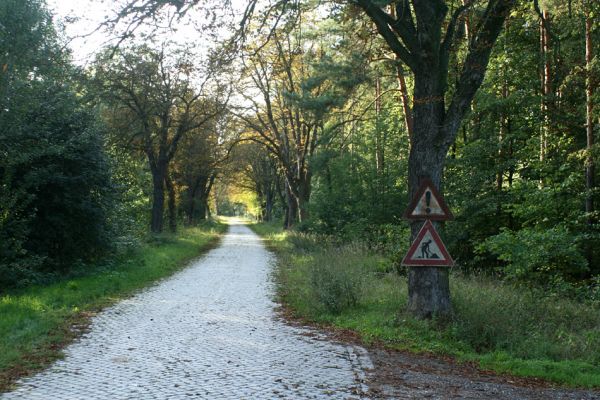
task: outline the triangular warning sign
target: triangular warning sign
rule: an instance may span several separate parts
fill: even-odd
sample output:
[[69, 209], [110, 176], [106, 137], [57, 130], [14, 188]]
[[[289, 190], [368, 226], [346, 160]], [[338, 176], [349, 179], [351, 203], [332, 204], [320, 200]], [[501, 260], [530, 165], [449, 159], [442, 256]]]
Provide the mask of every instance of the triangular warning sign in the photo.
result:
[[440, 193], [429, 179], [424, 179], [404, 214], [404, 218], [412, 220], [427, 219], [440, 221], [453, 219], [453, 216]]
[[427, 220], [419, 232], [409, 249], [406, 255], [402, 261], [402, 265], [407, 266], [453, 266], [454, 262], [448, 252], [445, 246], [430, 220]]

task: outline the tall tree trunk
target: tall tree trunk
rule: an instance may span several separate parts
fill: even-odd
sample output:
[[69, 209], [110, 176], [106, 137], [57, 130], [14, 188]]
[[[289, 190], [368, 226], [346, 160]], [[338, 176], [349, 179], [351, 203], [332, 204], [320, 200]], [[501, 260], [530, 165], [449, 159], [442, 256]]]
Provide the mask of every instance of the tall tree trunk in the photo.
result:
[[168, 216], [169, 230], [174, 233], [177, 229], [176, 203], [176, 197], [175, 188], [168, 171], [165, 175], [165, 186], [167, 190], [168, 198]]
[[[415, 74], [415, 85], [413, 110], [414, 120], [414, 133], [409, 156], [409, 198], [414, 198], [423, 178], [429, 178], [438, 189], [442, 192], [440, 188], [447, 150], [439, 141], [444, 114], [443, 95], [440, 91], [439, 81], [435, 75]], [[409, 291], [408, 308], [410, 312], [422, 318], [428, 318], [434, 315], [448, 315], [451, 311], [449, 280], [449, 269], [445, 267], [409, 267], [408, 282]], [[417, 235], [424, 221], [416, 221], [411, 223], [411, 242], [415, 240]], [[435, 223], [437, 229], [440, 225]]]
[[[586, 147], [587, 152], [585, 177], [586, 175], [586, 186], [587, 192], [585, 204], [585, 209], [587, 216], [587, 221], [589, 226], [593, 226], [595, 218], [593, 214], [595, 210], [594, 207], [593, 190], [595, 186], [595, 167], [592, 152], [592, 148], [594, 144], [593, 125], [593, 109], [594, 105], [593, 100], [592, 60], [593, 59], [592, 48], [592, 29], [591, 0], [586, 3], [585, 30], [585, 48], [586, 52], [585, 56], [586, 68]], [[589, 265], [593, 264], [593, 246], [588, 245], [587, 253], [587, 257]]]
[[299, 215], [299, 222], [306, 222], [310, 217], [309, 204], [311, 192], [311, 175], [308, 171], [300, 183], [299, 181], [298, 190], [298, 196], [297, 196]]
[[401, 101], [402, 106], [404, 115], [405, 126], [410, 139], [413, 135], [413, 117], [408, 94], [408, 90], [404, 76], [404, 69], [402, 66], [401, 62], [397, 57], [397, 63], [396, 70], [397, 78], [399, 86]]
[[187, 215], [186, 222], [187, 220], [187, 225], [192, 226], [195, 224], [196, 202], [196, 195], [199, 185], [196, 180], [192, 185], [189, 185], [185, 193], [186, 193]]
[[209, 202], [210, 194], [216, 178], [216, 174], [212, 174], [208, 179], [204, 179], [200, 187], [198, 199], [198, 210], [199, 208], [198, 217], [201, 222], [205, 220], [210, 216], [210, 211]]
[[272, 190], [267, 190], [265, 197], [265, 207], [264, 222], [268, 222], [272, 220], [272, 214], [274, 199], [274, 194]]
[[[505, 161], [504, 143], [507, 137], [508, 123], [508, 116], [506, 112], [504, 106], [500, 112], [500, 123], [498, 137], [498, 162], [500, 165], [497, 172], [496, 181], [496, 188], [498, 192], [501, 192], [503, 188], [504, 178], [504, 169], [502, 165]], [[501, 96], [503, 100], [506, 100], [508, 96], [508, 83], [505, 77], [502, 87], [501, 92]], [[500, 204], [498, 204], [498, 208], [500, 208]]]
[[375, 150], [376, 172], [379, 177], [383, 172], [384, 155], [383, 152], [383, 141], [381, 137], [380, 121], [381, 113], [381, 81], [379, 75], [376, 79], [375, 94], [375, 108], [376, 116], [375, 139]]
[[150, 169], [152, 170], [153, 189], [152, 201], [151, 220], [151, 232], [156, 233], [161, 233], [163, 229], [164, 213], [164, 207], [165, 195], [164, 184], [166, 172], [166, 167], [160, 164]]
[[[540, 69], [541, 99], [541, 107], [542, 121], [540, 129], [540, 143], [539, 158], [542, 163], [545, 160], [547, 151], [549, 128], [549, 105], [551, 90], [551, 80], [550, 73], [551, 73], [549, 48], [550, 44], [550, 34], [547, 24], [549, 24], [549, 13], [545, 8], [542, 12], [542, 17], [540, 21], [540, 54], [542, 61]], [[540, 184], [543, 184], [543, 177], [540, 177]]]
[[285, 194], [287, 206], [286, 214], [284, 222], [284, 228], [288, 229], [292, 228], [295, 224], [297, 220], [298, 216], [298, 202], [292, 192], [287, 183], [286, 182], [285, 189]]
[[[472, 29], [471, 28], [471, 22], [470, 17], [468, 13], [465, 13], [463, 19], [464, 17], [464, 27], [465, 37], [467, 40], [467, 42], [470, 42], [471, 38]], [[467, 6], [469, 2], [469, 0], [462, 0], [462, 5]]]
[[[499, 195], [502, 190], [504, 182], [504, 174], [505, 150], [504, 152], [505, 145], [504, 143], [507, 137], [508, 123], [508, 117], [506, 110], [506, 106], [502, 106], [500, 113], [500, 119], [498, 139], [498, 161], [500, 165], [497, 172], [496, 181], [496, 188]], [[509, 94], [507, 71], [503, 70], [501, 93], [500, 94], [504, 104], [505, 104]], [[505, 54], [507, 55], [506, 38], [509, 34], [509, 21], [507, 20], [505, 24], [505, 29], [506, 33], [503, 45]], [[500, 217], [501, 209], [501, 202], [500, 197], [497, 206], [497, 212]]]
[[275, 177], [275, 191], [279, 199], [282, 209], [282, 213], [284, 221], [283, 222], [283, 227], [287, 229], [288, 223], [288, 212], [287, 205], [286, 188], [286, 184], [283, 178], [277, 175]]

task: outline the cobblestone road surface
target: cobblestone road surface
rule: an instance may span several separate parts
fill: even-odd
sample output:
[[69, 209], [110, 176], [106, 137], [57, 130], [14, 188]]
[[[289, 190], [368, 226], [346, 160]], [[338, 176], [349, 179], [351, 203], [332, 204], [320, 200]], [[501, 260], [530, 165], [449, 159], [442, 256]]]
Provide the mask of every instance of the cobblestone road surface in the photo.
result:
[[333, 343], [311, 330], [286, 325], [276, 317], [269, 278], [269, 255], [256, 235], [243, 225], [232, 225], [221, 246], [171, 278], [106, 310], [93, 319], [90, 331], [65, 351], [66, 357], [38, 375], [20, 381], [15, 391], [2, 395], [2, 400], [23, 399], [31, 400], [122, 399], [310, 399], [314, 398], [353, 399], [360, 398], [366, 389], [362, 383], [365, 369], [373, 368], [367, 352], [359, 347]]

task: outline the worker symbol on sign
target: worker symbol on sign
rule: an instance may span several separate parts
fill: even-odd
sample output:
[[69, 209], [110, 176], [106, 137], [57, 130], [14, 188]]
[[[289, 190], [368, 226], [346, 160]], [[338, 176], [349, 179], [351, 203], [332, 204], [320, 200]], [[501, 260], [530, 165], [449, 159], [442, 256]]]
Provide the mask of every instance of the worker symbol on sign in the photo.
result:
[[427, 220], [417, 235], [406, 255], [402, 261], [402, 265], [409, 266], [453, 266], [454, 262], [448, 252], [439, 235], [435, 229], [431, 221]]
[[430, 246], [433, 241], [433, 239], [429, 239], [429, 240], [422, 242], [420, 246], [421, 254], [421, 258], [425, 259], [428, 258], [439, 258], [439, 256], [435, 253], [434, 253], [430, 250]]
[[427, 219], [439, 221], [453, 219], [453, 216], [443, 198], [429, 179], [422, 179], [420, 186], [404, 214], [404, 218], [412, 220]]

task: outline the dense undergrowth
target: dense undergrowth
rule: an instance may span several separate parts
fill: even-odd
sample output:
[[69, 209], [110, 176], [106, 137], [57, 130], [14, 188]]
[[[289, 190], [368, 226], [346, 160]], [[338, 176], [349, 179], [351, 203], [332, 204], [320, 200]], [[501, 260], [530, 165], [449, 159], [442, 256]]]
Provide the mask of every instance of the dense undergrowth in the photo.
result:
[[85, 325], [94, 312], [150, 284], [179, 270], [190, 260], [215, 245], [227, 226], [219, 223], [211, 222], [198, 227], [183, 230], [177, 235], [163, 235], [155, 236], [145, 244], [118, 258], [98, 265], [88, 266], [85, 274], [71, 277], [50, 285], [42, 286], [32, 286], [25, 289], [4, 293], [0, 297], [0, 391], [7, 388], [11, 381], [16, 377], [37, 369], [60, 356], [60, 348], [78, 334], [72, 326]]
[[453, 313], [450, 319], [425, 321], [415, 319], [404, 311], [407, 300], [406, 278], [394, 267], [390, 259], [375, 253], [359, 243], [340, 245], [323, 238], [291, 231], [284, 232], [274, 225], [259, 224], [252, 227], [266, 239], [269, 246], [278, 256], [276, 275], [280, 298], [297, 316], [317, 322], [354, 330], [367, 342], [378, 342], [392, 348], [449, 355], [461, 361], [474, 361], [483, 368], [520, 376], [537, 377], [569, 386], [600, 387], [600, 304], [593, 302], [581, 302], [546, 293], [539, 290], [494, 281], [484, 276], [463, 275], [457, 268], [451, 272], [451, 286]]

